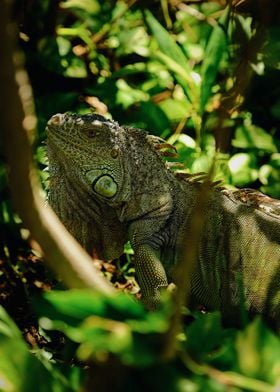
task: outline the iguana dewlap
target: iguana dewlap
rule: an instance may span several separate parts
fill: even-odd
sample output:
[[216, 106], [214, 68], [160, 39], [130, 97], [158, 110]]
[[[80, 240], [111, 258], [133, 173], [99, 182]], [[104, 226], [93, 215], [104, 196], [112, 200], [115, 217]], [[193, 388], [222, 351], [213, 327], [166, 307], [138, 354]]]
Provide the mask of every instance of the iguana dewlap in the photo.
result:
[[[162, 158], [162, 147], [169, 147], [163, 140], [138, 129], [121, 126], [116, 122], [96, 115], [57, 114], [50, 119], [46, 128], [50, 178], [49, 202], [67, 228], [91, 254], [94, 248], [99, 256], [106, 259], [118, 258], [123, 252], [123, 246], [129, 240], [135, 252], [135, 267], [144, 302], [150, 308], [156, 307], [160, 299], [160, 290], [166, 287], [172, 279], [173, 271], [183, 252], [187, 252], [184, 246], [199, 191], [201, 185], [171, 171]], [[220, 309], [224, 315], [234, 316], [239, 310], [241, 281], [244, 288], [245, 300], [248, 310], [263, 313], [276, 320], [280, 320], [280, 202], [258, 192], [249, 190], [232, 191], [215, 189], [211, 193], [204, 212], [205, 218], [203, 233], [200, 240], [199, 253], [196, 269], [192, 277], [191, 287], [193, 299], [211, 309]]]

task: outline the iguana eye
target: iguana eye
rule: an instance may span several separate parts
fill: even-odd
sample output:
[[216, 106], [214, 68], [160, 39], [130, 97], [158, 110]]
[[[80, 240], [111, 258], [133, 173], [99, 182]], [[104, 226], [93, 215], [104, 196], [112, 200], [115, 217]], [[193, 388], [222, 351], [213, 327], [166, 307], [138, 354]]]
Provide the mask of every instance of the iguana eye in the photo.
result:
[[95, 135], [95, 131], [92, 129], [87, 129], [89, 130], [85, 130], [87, 131], [85, 132], [88, 138], [93, 138]]
[[104, 175], [100, 177], [99, 177], [93, 185], [93, 190], [102, 196], [103, 196], [107, 198], [110, 198], [114, 196], [117, 192], [118, 188], [117, 184], [110, 175]]
[[114, 148], [113, 148], [110, 153], [111, 157], [115, 159], [116, 158], [118, 157], [119, 153], [118, 149]]

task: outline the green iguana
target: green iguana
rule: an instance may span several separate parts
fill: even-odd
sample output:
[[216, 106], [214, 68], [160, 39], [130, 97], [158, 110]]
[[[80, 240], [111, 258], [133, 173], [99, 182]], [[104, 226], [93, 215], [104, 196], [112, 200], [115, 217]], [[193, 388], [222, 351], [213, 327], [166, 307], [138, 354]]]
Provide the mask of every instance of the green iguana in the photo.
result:
[[[81, 115], [69, 114], [56, 114], [50, 119], [46, 128], [50, 178], [49, 202], [67, 228], [90, 254], [95, 250], [100, 258], [111, 259], [119, 257], [123, 252], [124, 244], [129, 240], [135, 253], [135, 267], [144, 302], [149, 309], [156, 307], [160, 299], [160, 290], [168, 286], [181, 253], [185, 251], [184, 244], [201, 184], [170, 170], [162, 158], [163, 150], [170, 147], [163, 139], [150, 135], [142, 130], [121, 126], [116, 122], [94, 114]], [[224, 315], [234, 316], [239, 307], [240, 285], [240, 275], [243, 280], [246, 303], [249, 311], [261, 312], [278, 321], [280, 317], [280, 202], [259, 192], [246, 189], [232, 192], [218, 187], [211, 192], [204, 212], [205, 218], [196, 269], [192, 276], [191, 289], [193, 299], [211, 309], [220, 309]]]

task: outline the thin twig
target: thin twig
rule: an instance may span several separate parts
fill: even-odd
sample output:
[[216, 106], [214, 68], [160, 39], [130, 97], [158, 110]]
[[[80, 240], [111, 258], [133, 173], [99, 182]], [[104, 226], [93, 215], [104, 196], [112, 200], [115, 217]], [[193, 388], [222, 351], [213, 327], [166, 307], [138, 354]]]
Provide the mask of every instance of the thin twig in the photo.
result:
[[188, 301], [190, 297], [191, 285], [191, 277], [196, 265], [201, 237], [205, 220], [205, 214], [206, 206], [212, 192], [211, 181], [214, 172], [216, 159], [214, 157], [212, 165], [204, 181], [201, 185], [196, 198], [196, 203], [193, 208], [190, 220], [190, 225], [186, 231], [185, 229], [184, 247], [184, 251], [175, 270], [174, 277], [174, 282], [176, 286], [173, 297], [174, 312], [165, 339], [165, 344], [162, 355], [163, 360], [169, 361], [174, 358], [177, 352], [178, 344], [177, 336], [182, 330], [182, 308]]
[[0, 127], [3, 133], [3, 142], [8, 168], [10, 188], [14, 205], [22, 220], [24, 225], [40, 245], [43, 250], [47, 263], [69, 288], [92, 288], [107, 294], [113, 293], [113, 288], [94, 267], [92, 260], [67, 231], [50, 208], [46, 206], [40, 192], [40, 187], [37, 172], [33, 162], [29, 140], [34, 133], [36, 126], [36, 119], [31, 87], [25, 70], [23, 66], [23, 56], [15, 49], [16, 31], [15, 26], [9, 19], [10, 1], [3, 0], [0, 16], [0, 52], [2, 61], [0, 72], [0, 106], [1, 110]]

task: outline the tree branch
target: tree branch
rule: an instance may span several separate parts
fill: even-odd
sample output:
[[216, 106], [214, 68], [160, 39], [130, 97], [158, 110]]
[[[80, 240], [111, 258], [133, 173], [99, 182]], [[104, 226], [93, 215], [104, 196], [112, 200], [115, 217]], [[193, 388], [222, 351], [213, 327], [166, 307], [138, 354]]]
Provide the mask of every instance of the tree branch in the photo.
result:
[[36, 126], [36, 120], [31, 87], [29, 83], [27, 74], [24, 68], [22, 55], [16, 48], [16, 40], [17, 32], [15, 27], [9, 18], [11, 0], [3, 0], [0, 15], [0, 54], [1, 58], [0, 81], [0, 107], [1, 111], [0, 122], [3, 138], [3, 142], [8, 168], [10, 187], [14, 206], [22, 219], [25, 226], [40, 245], [43, 250], [47, 263], [69, 288], [92, 288], [107, 294], [113, 293], [114, 289], [95, 268], [90, 257], [66, 230], [53, 211], [46, 205], [40, 193], [40, 186], [36, 170], [32, 158], [32, 153], [29, 140], [34, 133]]

